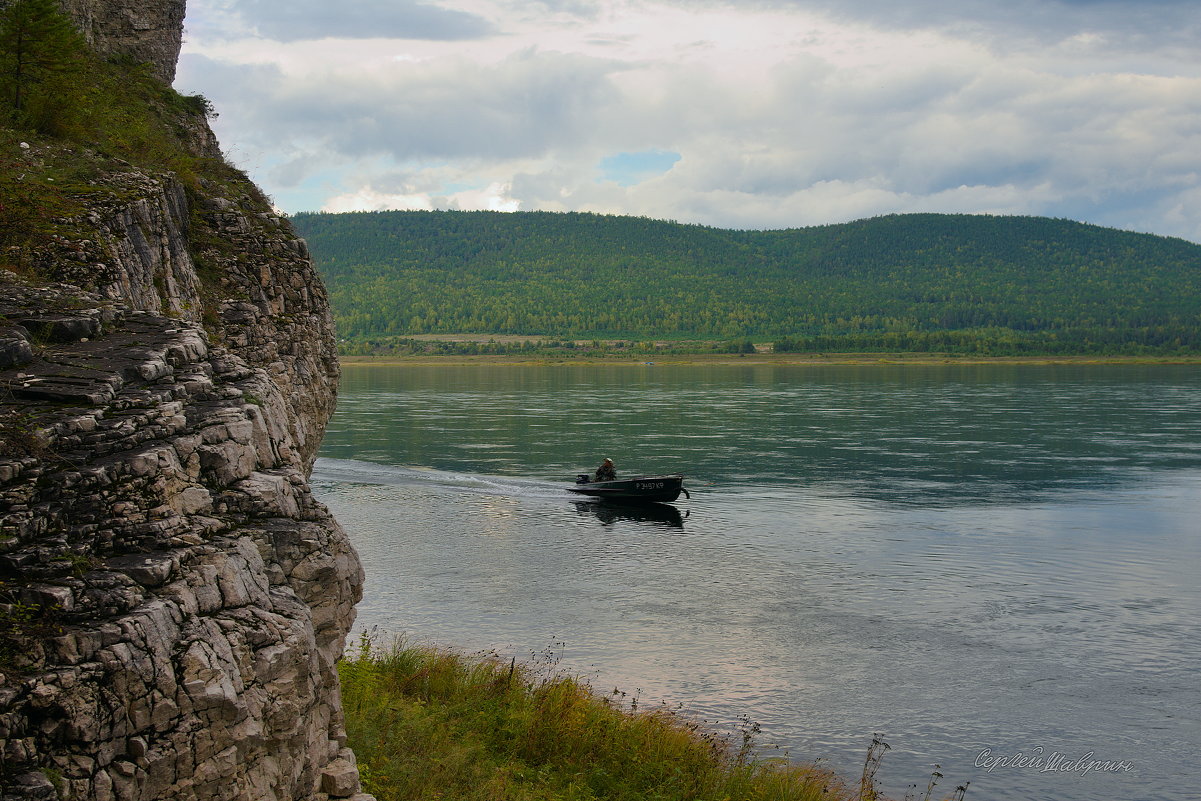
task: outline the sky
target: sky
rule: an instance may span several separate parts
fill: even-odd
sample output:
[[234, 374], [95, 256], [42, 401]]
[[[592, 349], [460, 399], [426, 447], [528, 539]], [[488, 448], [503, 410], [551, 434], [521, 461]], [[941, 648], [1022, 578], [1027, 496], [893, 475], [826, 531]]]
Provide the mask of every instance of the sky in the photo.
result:
[[637, 215], [730, 228], [789, 228], [909, 212], [1026, 214], [1056, 217], [1201, 241], [1201, 3], [1196, 0], [665, 0], [290, 0], [190, 0], [176, 89], [207, 95], [221, 115], [212, 122], [229, 159], [250, 173], [282, 210], [468, 209], [578, 211]]

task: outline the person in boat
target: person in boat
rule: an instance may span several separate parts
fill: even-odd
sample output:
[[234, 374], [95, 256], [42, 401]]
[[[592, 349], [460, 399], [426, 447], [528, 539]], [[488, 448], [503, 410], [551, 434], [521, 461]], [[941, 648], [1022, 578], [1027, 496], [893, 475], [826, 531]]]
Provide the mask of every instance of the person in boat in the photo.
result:
[[611, 481], [616, 479], [615, 465], [610, 458], [605, 458], [600, 466], [596, 470], [594, 479], [596, 482]]

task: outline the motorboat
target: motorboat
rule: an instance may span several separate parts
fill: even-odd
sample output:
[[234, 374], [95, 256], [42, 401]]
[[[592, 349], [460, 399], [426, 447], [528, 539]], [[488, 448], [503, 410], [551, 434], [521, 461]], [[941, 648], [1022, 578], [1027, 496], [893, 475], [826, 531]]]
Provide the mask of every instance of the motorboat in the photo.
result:
[[682, 494], [687, 498], [691, 498], [688, 492], [682, 485], [684, 476], [680, 474], [641, 476], [617, 480], [601, 481], [594, 481], [590, 474], [578, 474], [575, 485], [568, 487], [571, 492], [604, 500], [625, 503], [668, 503], [674, 501]]

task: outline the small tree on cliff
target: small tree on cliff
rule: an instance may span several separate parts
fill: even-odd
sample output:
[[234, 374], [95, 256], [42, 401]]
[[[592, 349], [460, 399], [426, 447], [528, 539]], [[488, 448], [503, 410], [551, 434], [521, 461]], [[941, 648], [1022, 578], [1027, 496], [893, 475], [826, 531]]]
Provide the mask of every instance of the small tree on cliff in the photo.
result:
[[7, 107], [9, 124], [19, 127], [30, 127], [46, 133], [53, 133], [69, 110], [75, 92], [72, 77], [82, 66], [87, 45], [69, 20], [59, 9], [56, 0], [14, 0], [0, 10], [0, 103]]

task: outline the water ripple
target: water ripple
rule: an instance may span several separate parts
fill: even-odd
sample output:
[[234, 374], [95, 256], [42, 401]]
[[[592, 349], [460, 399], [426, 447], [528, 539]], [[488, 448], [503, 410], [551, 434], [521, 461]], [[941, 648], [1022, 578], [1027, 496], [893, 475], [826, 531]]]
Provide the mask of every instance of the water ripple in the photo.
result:
[[[1192, 369], [661, 369], [386, 369], [349, 370], [314, 479], [315, 490], [350, 533], [369, 570], [360, 622], [474, 648], [508, 648], [519, 657], [564, 640], [563, 665], [650, 700], [667, 699], [727, 729], [745, 712], [764, 726], [764, 739], [854, 774], [874, 730], [890, 736], [883, 783], [898, 798], [937, 761], [950, 782], [973, 781], [971, 796], [1082, 801], [1104, 797], [1169, 798], [1173, 789], [1201, 783], [1192, 755], [1201, 726], [1195, 667], [1201, 660], [1201, 544], [1194, 515], [1201, 506], [1201, 376]], [[670, 513], [638, 514], [581, 502], [564, 489], [575, 473], [595, 467], [601, 456], [614, 456], [621, 470], [686, 473], [694, 496]], [[973, 766], [982, 748], [1004, 753], [1037, 747], [1135, 762], [1134, 773], [1059, 776], [1019, 770], [984, 773]]]

